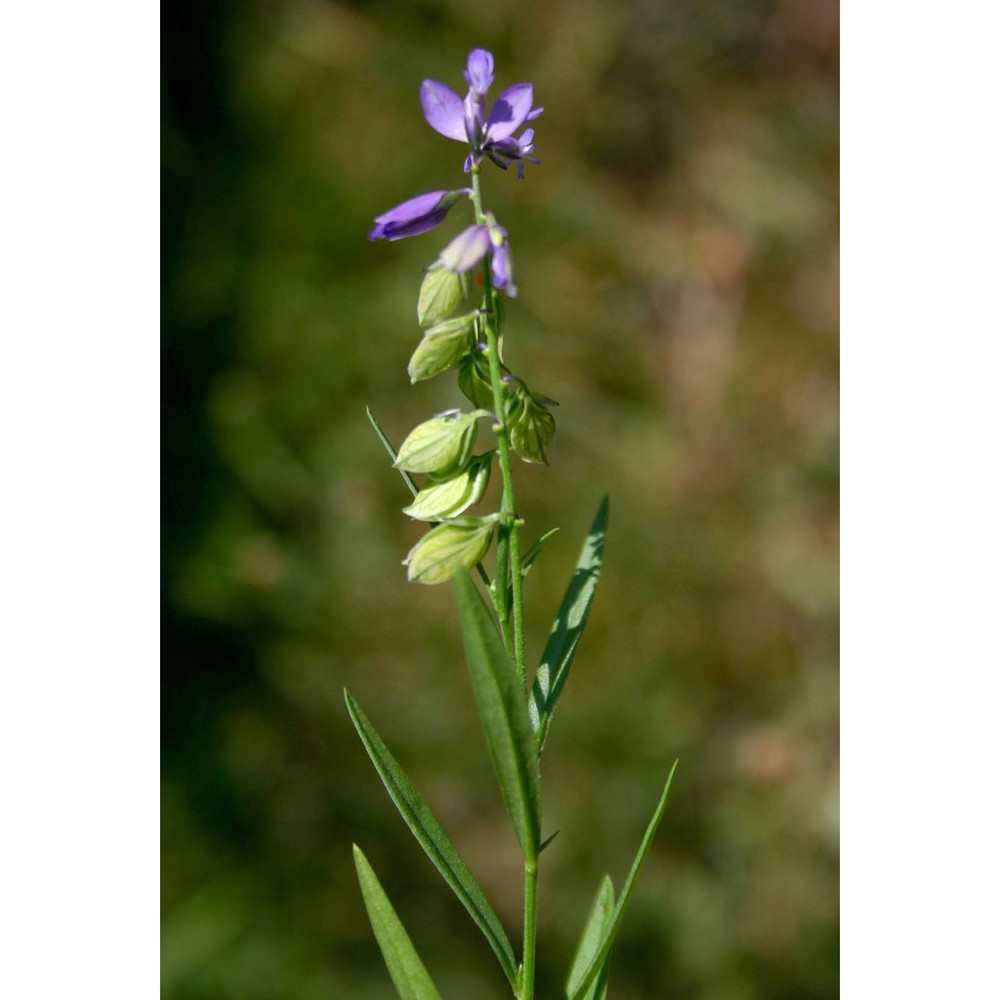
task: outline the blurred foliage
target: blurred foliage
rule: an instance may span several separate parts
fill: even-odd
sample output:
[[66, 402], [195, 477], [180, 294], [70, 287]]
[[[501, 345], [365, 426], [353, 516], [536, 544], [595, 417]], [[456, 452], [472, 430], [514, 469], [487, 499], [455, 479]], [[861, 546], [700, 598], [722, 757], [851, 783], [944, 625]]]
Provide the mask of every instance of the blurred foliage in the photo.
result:
[[565, 2], [191, 2], [165, 1], [163, 11], [163, 995], [168, 1000], [391, 996], [355, 881], [349, 843], [362, 844], [446, 997], [505, 997], [504, 982], [486, 945], [396, 816], [350, 725], [341, 694], [349, 686], [429, 800], [517, 939], [522, 903], [517, 851], [492, 779], [459, 647], [452, 589], [408, 586], [400, 561], [423, 529], [398, 513], [409, 498], [364, 416], [367, 403], [397, 442], [422, 418], [462, 401], [450, 375], [409, 387], [405, 366], [418, 337], [414, 307], [422, 267], [466, 221], [457, 210], [438, 233], [390, 245], [365, 241], [372, 216], [414, 194], [461, 183], [462, 148], [435, 135], [422, 120], [417, 93], [425, 75], [460, 86], [466, 52], [479, 44], [496, 53], [499, 86], [530, 79], [546, 112], [536, 127], [541, 165], [524, 180], [487, 168], [484, 197], [511, 232], [521, 296], [508, 305], [507, 362], [537, 390], [560, 401], [550, 469], [518, 464], [519, 496], [528, 539], [559, 525], [528, 582], [529, 658], [537, 657], [600, 495], [611, 490], [611, 517], [602, 587], [543, 759], [544, 832], [562, 831], [542, 860], [539, 996], [557, 996], [585, 913], [605, 869], [620, 886], [672, 759], [681, 758], [673, 796], [613, 957], [611, 997], [722, 1000], [832, 998], [838, 994], [837, 723], [837, 5], [831, 0], [641, 0]]

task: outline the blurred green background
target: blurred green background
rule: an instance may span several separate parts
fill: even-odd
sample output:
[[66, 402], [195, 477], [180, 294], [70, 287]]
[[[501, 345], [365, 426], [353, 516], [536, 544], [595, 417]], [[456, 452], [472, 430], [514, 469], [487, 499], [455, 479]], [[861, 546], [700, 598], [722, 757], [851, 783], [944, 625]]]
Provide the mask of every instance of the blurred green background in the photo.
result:
[[349, 843], [366, 850], [446, 998], [506, 997], [492, 954], [400, 821], [353, 732], [341, 696], [349, 686], [416, 781], [519, 942], [521, 882], [516, 849], [492, 777], [457, 640], [452, 589], [408, 586], [400, 561], [421, 531], [398, 512], [409, 499], [364, 417], [367, 403], [398, 442], [418, 420], [463, 401], [450, 374], [410, 388], [404, 368], [418, 337], [414, 308], [421, 268], [467, 220], [458, 208], [438, 232], [390, 245], [366, 242], [372, 216], [417, 193], [462, 184], [462, 147], [432, 133], [419, 112], [418, 84], [429, 75], [462, 90], [465, 54], [478, 45], [496, 53], [497, 88], [530, 79], [546, 114], [536, 124], [540, 166], [525, 181], [485, 166], [485, 200], [511, 232], [521, 296], [508, 307], [507, 361], [535, 390], [560, 400], [550, 468], [517, 466], [527, 538], [561, 527], [528, 582], [529, 660], [536, 660], [594, 509], [606, 489], [613, 499], [605, 565], [593, 615], [548, 742], [543, 769], [544, 829], [563, 831], [545, 855], [540, 886], [540, 998], [557, 996], [585, 913], [604, 870], [620, 887], [672, 759], [682, 760], [667, 813], [615, 950], [610, 997], [732, 1000], [838, 996], [837, 359], [838, 5], [814, 0], [736, 4], [714, 0], [455, 3], [164, 2], [163, 9], [163, 420], [162, 975], [165, 1000], [391, 997], [356, 885]]

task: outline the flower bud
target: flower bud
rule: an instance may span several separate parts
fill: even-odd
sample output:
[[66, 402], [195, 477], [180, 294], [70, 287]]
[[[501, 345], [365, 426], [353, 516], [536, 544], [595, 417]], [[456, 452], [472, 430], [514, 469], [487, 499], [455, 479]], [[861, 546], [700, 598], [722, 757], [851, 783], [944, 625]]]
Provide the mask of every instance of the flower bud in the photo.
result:
[[471, 312], [436, 324], [426, 331], [422, 340], [412, 355], [408, 367], [408, 372], [412, 383], [428, 379], [454, 366], [471, 350], [474, 343], [476, 314]]
[[427, 584], [438, 584], [450, 580], [459, 568], [471, 569], [485, 556], [489, 549], [496, 519], [495, 515], [485, 518], [471, 518], [456, 522], [445, 522], [432, 529], [412, 548], [404, 561], [409, 581]]
[[404, 441], [399, 449], [394, 467], [413, 473], [435, 473], [443, 475], [463, 467], [467, 463], [476, 438], [478, 418], [483, 415], [479, 410], [466, 415], [455, 410], [437, 416], [417, 426]]
[[[533, 395], [519, 379], [511, 377], [505, 409], [505, 423], [510, 443], [516, 453], [525, 461], [548, 464], [547, 451], [555, 431], [555, 420], [540, 398]], [[544, 400], [550, 404], [555, 401]]]
[[474, 405], [482, 408], [492, 410], [494, 405], [494, 401], [487, 359], [479, 352], [474, 351], [461, 360], [459, 368], [458, 383], [461, 390]]
[[466, 467], [453, 477], [442, 481], [433, 478], [418, 494], [411, 505], [402, 511], [415, 520], [439, 520], [460, 515], [469, 507], [481, 500], [489, 483], [493, 455], [492, 451], [472, 458]]

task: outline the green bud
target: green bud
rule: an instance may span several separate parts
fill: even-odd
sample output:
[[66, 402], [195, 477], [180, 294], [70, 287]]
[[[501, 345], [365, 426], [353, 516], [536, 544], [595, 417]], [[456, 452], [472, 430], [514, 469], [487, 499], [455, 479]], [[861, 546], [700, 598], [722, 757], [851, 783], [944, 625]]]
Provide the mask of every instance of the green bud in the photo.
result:
[[548, 464], [547, 451], [555, 431], [555, 420], [540, 398], [533, 396], [518, 379], [511, 387], [511, 393], [506, 402], [505, 423], [510, 443], [516, 453], [525, 461]]
[[494, 401], [487, 358], [480, 352], [475, 351], [461, 360], [459, 369], [458, 380], [460, 389], [471, 402], [478, 407], [492, 410]]
[[438, 520], [462, 514], [467, 508], [481, 500], [489, 483], [493, 451], [473, 457], [465, 468], [454, 477], [441, 481], [431, 480], [418, 494], [411, 505], [402, 511], [415, 520]]
[[428, 326], [446, 318], [458, 305], [463, 298], [462, 284], [458, 275], [438, 265], [430, 268], [425, 274], [419, 293], [417, 310], [420, 326]]
[[471, 569], [485, 556], [489, 549], [496, 519], [495, 515], [485, 518], [470, 518], [455, 522], [445, 522], [430, 530], [411, 550], [404, 561], [409, 581], [427, 584], [438, 584], [450, 580], [459, 568]]
[[435, 324], [426, 331], [423, 338], [410, 360], [408, 367], [411, 384], [428, 379], [454, 366], [471, 350], [474, 343], [476, 318], [474, 312]]
[[464, 467], [467, 463], [476, 439], [478, 417], [485, 415], [479, 411], [467, 414], [454, 410], [437, 416], [417, 426], [404, 441], [399, 450], [393, 467], [410, 472], [445, 474]]

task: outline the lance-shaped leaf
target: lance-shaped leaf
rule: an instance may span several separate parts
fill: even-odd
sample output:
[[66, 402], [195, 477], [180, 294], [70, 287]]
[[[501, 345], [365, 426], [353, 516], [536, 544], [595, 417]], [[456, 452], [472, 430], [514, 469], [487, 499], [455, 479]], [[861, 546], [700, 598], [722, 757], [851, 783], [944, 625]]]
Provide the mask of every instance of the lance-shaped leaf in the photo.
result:
[[[521, 565], [521, 576], [524, 580], [541, 553], [544, 543], [560, 529], [554, 527], [540, 537], [522, 556]], [[508, 584], [507, 593], [506, 613], [509, 617], [513, 604], [513, 587]], [[534, 721], [532, 724], [534, 729]]]
[[417, 520], [436, 520], [457, 516], [482, 499], [489, 482], [493, 455], [493, 451], [471, 458], [467, 466], [451, 478], [439, 481], [432, 478], [419, 493], [411, 505], [403, 509], [403, 513]]
[[543, 747], [553, 712], [568, 675], [594, 599], [601, 566], [609, 512], [609, 500], [606, 495], [602, 500], [582, 549], [573, 575], [552, 628], [536, 676], [529, 705], [529, 712], [539, 752]]
[[[587, 919], [571, 965], [566, 987], [567, 996], [571, 996], [578, 987], [591, 962], [597, 953], [603, 938], [609, 931], [613, 917], [614, 901], [613, 885], [609, 876], [605, 875], [602, 881]], [[605, 1000], [610, 959], [610, 953], [605, 959], [598, 975], [589, 990], [585, 995], [585, 1000]]]
[[414, 473], [434, 473], [442, 475], [462, 467], [467, 463], [476, 439], [477, 421], [484, 413], [478, 410], [467, 414], [454, 409], [438, 415], [415, 427], [401, 445], [395, 463], [396, 467]]
[[620, 927], [638, 876], [649, 852], [651, 845], [665, 808], [673, 776], [677, 765], [676, 760], [670, 771], [660, 799], [649, 824], [613, 912], [612, 919], [602, 932], [598, 946], [589, 962], [577, 981], [574, 989], [567, 992], [568, 1000], [584, 1000], [588, 995], [588, 991], [599, 975], [602, 967], [609, 954], [615, 938]]
[[419, 325], [428, 326], [443, 320], [449, 316], [462, 300], [463, 294], [462, 283], [459, 275], [442, 267], [437, 262], [427, 270], [419, 292], [417, 309]]
[[505, 804], [525, 859], [529, 863], [537, 863], [539, 837], [539, 783], [538, 764], [523, 694], [512, 663], [503, 646], [485, 606], [467, 573], [457, 573], [455, 578], [465, 651], [478, 711], [492, 762]]
[[401, 1000], [441, 1000], [440, 995], [418, 955], [408, 935], [370, 865], [360, 849], [354, 844], [353, 849], [357, 873], [367, 911], [387, 968]]
[[424, 800], [351, 695], [345, 689], [345, 700], [353, 723], [387, 791], [413, 835], [446, 882], [465, 907], [491, 946], [509, 982], [514, 986], [516, 974], [516, 961], [511, 944], [498, 917], [462, 858], [435, 818]]
[[470, 569], [478, 564], [487, 553], [492, 539], [496, 515], [483, 518], [464, 518], [443, 523], [432, 529], [410, 550], [404, 562], [407, 567], [408, 580], [428, 585], [441, 584], [451, 579], [463, 568]]
[[[377, 421], [369, 407], [366, 407], [367, 416], [375, 432], [394, 464], [397, 458], [397, 453], [383, 430]], [[420, 491], [410, 474], [402, 469], [398, 469], [399, 472], [411, 494], [416, 497]]]

